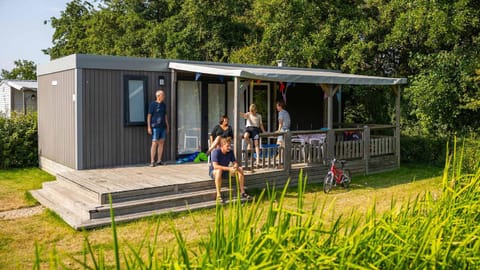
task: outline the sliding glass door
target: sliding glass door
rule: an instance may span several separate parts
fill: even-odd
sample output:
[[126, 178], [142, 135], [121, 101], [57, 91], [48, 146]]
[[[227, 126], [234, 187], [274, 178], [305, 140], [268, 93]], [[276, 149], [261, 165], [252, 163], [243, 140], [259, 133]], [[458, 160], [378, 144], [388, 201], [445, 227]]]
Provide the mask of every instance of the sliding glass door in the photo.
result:
[[207, 108], [208, 120], [208, 134], [215, 126], [219, 124], [220, 116], [228, 114], [226, 110], [226, 97], [225, 84], [208, 83], [208, 104]]
[[201, 82], [195, 81], [178, 81], [177, 90], [177, 144], [178, 154], [184, 154], [193, 153], [201, 150], [201, 111], [202, 107], [201, 100]]

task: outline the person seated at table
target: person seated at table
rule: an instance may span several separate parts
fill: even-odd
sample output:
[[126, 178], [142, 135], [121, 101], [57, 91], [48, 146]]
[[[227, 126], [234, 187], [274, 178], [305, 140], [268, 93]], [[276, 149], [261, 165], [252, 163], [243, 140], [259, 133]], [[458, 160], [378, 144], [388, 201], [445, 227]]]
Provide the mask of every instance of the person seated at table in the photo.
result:
[[252, 138], [254, 142], [255, 149], [256, 155], [256, 163], [258, 167], [260, 163], [260, 149], [259, 144], [260, 138], [259, 134], [265, 131], [262, 120], [262, 116], [257, 112], [257, 108], [255, 104], [251, 104], [249, 107], [249, 112], [244, 113], [240, 113], [241, 116], [246, 119], [246, 131], [244, 134], [244, 138], [247, 143], [247, 150], [251, 150], [251, 142], [250, 138]]
[[[216, 190], [217, 196], [217, 201], [223, 201], [221, 194], [221, 189], [222, 179], [229, 179], [229, 172], [233, 176], [237, 176], [240, 187], [240, 195], [242, 199], [250, 200], [252, 197], [245, 192], [244, 181], [244, 173], [242, 167], [239, 166], [235, 158], [233, 151], [231, 151], [231, 139], [227, 137], [228, 138], [221, 138], [220, 143], [220, 147], [211, 152], [211, 162], [210, 175], [215, 181]], [[232, 164], [232, 166], [228, 165]]]
[[210, 140], [210, 146], [207, 151], [207, 155], [208, 154], [214, 150], [219, 144], [221, 138], [233, 138], [233, 131], [230, 125], [229, 124], [229, 119], [227, 115], [222, 115], [220, 118], [219, 124], [215, 126], [211, 133], [209, 140]]

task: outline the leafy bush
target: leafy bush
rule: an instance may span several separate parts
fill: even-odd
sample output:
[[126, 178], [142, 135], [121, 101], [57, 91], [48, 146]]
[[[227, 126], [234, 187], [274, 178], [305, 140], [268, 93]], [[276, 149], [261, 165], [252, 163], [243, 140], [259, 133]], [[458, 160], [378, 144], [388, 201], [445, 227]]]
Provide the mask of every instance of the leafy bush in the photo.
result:
[[13, 114], [11, 118], [6, 118], [0, 117], [0, 168], [29, 167], [34, 166], [38, 166], [38, 140], [37, 117], [36, 112], [31, 114], [23, 115], [17, 115]]
[[480, 140], [477, 134], [472, 132], [470, 135], [460, 140], [462, 147], [459, 151], [462, 152], [456, 154], [463, 157], [462, 164], [462, 170], [467, 173], [473, 173], [480, 168]]
[[410, 136], [401, 136], [401, 163], [414, 163], [427, 164], [439, 167], [445, 166], [446, 151], [447, 145], [461, 145], [462, 147], [458, 149], [453, 149], [457, 156], [462, 156], [462, 169], [466, 172], [473, 172], [477, 170], [479, 166], [480, 156], [480, 140], [475, 132], [471, 132], [470, 134], [456, 141], [458, 139], [449, 139], [445, 137]]
[[444, 166], [445, 162], [446, 152], [447, 139], [441, 137], [433, 138], [435, 137], [415, 136], [401, 136], [401, 163], [414, 163], [427, 164], [440, 167]]

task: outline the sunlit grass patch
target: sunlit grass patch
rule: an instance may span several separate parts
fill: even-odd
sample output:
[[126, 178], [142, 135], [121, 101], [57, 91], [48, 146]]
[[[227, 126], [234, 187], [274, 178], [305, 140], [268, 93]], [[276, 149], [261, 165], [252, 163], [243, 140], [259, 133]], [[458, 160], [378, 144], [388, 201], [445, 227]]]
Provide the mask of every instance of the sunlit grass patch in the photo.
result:
[[41, 184], [46, 181], [51, 181], [55, 180], [55, 177], [37, 168], [24, 168], [20, 169], [16, 169], [0, 170], [0, 211], [10, 210], [34, 205], [37, 203], [27, 191], [41, 188]]

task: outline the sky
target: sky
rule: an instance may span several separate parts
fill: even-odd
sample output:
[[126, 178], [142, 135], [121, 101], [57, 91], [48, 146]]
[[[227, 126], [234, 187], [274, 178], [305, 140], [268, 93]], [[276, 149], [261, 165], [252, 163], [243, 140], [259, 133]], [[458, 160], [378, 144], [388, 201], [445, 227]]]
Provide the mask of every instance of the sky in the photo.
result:
[[54, 31], [49, 24], [45, 25], [43, 22], [53, 17], [59, 17], [61, 12], [71, 0], [0, 0], [0, 70], [5, 69], [9, 71], [14, 67], [14, 61], [20, 59], [34, 61], [36, 65], [49, 62], [49, 56], [45, 55], [41, 50], [52, 46], [51, 39]]

